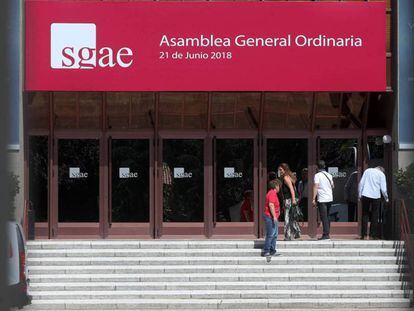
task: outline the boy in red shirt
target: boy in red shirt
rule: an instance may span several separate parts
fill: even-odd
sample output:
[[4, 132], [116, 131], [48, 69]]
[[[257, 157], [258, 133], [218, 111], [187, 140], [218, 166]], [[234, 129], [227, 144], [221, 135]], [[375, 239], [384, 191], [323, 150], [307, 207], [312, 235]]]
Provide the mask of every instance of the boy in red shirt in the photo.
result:
[[276, 254], [276, 242], [278, 234], [278, 220], [280, 213], [280, 205], [277, 194], [279, 192], [281, 184], [279, 180], [271, 180], [268, 185], [268, 192], [266, 196], [264, 212], [264, 218], [266, 229], [266, 234], [263, 252], [263, 256], [267, 257], [272, 256]]

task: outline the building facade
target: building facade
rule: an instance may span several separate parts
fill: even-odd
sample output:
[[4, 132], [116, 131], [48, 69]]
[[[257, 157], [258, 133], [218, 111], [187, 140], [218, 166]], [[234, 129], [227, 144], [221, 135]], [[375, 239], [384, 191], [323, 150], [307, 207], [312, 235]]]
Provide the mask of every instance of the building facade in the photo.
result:
[[[277, 171], [278, 164], [287, 163], [303, 185], [301, 205], [304, 213], [302, 228], [304, 234], [314, 236], [320, 231], [316, 209], [311, 205], [312, 178], [316, 171], [315, 163], [320, 159], [325, 160], [329, 170], [335, 177], [334, 203], [330, 215], [332, 222], [332, 235], [358, 235], [362, 208], [355, 198], [355, 188], [365, 168], [380, 165], [386, 168], [388, 180], [392, 180], [398, 151], [388, 138], [396, 136], [396, 54], [397, 40], [396, 35], [397, 7], [393, 1], [386, 1], [386, 9], [383, 13], [386, 19], [386, 89], [382, 91], [293, 91], [141, 91], [138, 87], [135, 91], [55, 90], [25, 90], [23, 102], [24, 188], [23, 194], [24, 208], [30, 212], [27, 220], [29, 235], [35, 238], [114, 238], [137, 237], [143, 238], [190, 237], [261, 237], [263, 233], [262, 213], [268, 174]], [[390, 221], [385, 214], [383, 222]]]

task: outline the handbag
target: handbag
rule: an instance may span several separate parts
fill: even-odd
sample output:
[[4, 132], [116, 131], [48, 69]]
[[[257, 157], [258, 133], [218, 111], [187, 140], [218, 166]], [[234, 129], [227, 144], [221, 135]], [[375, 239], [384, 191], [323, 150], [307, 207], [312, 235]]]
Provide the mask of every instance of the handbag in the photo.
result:
[[303, 214], [301, 207], [299, 205], [299, 198], [297, 190], [295, 184], [294, 187], [294, 192], [296, 204], [291, 204], [290, 212], [291, 216], [291, 218], [297, 221], [303, 220], [304, 217]]
[[299, 200], [297, 195], [296, 188], [295, 190], [296, 204], [292, 205], [290, 210], [292, 218], [297, 221], [299, 221], [303, 220], [304, 216], [301, 208], [298, 203]]

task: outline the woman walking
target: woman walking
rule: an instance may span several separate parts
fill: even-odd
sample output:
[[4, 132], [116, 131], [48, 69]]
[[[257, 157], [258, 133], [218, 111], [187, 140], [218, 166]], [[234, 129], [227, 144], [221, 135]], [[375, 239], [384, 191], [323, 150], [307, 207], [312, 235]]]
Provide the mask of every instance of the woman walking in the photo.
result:
[[299, 225], [297, 221], [298, 197], [297, 199], [295, 184], [297, 179], [295, 175], [291, 171], [287, 163], [283, 163], [279, 165], [278, 170], [282, 183], [282, 187], [280, 192], [284, 209], [284, 230], [285, 240], [289, 241], [291, 240], [300, 238], [301, 232]]

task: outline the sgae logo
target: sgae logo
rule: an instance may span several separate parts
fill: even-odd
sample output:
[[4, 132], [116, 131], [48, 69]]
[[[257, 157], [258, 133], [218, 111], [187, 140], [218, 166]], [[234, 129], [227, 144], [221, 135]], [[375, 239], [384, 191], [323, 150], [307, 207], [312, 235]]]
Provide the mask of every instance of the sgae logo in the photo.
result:
[[122, 47], [116, 51], [109, 47], [102, 47], [98, 49], [96, 45], [96, 25], [92, 23], [53, 23], [51, 26], [51, 67], [55, 69], [93, 69], [97, 67], [105, 68], [119, 66], [123, 68], [127, 68], [131, 66], [133, 62], [133, 51], [128, 47]]

